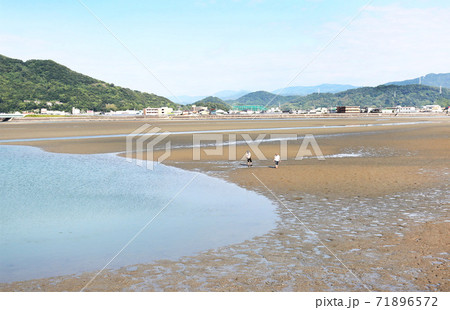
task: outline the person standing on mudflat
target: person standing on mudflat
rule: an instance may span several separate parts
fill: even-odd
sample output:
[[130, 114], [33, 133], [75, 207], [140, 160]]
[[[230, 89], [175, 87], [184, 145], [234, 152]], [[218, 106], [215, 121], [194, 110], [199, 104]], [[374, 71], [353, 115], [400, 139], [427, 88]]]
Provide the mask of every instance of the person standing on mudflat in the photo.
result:
[[274, 158], [275, 168], [279, 168], [278, 167], [280, 160], [281, 159], [279, 154], [275, 154]]
[[248, 167], [252, 166], [252, 162], [250, 150], [249, 152], [248, 149], [245, 155], [247, 159], [247, 165]]

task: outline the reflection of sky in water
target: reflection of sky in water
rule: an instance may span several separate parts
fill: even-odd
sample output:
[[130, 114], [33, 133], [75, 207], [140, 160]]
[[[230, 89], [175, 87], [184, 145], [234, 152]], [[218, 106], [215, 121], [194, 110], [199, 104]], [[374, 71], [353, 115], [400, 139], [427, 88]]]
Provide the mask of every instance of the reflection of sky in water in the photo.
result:
[[[194, 177], [194, 173], [158, 164], [153, 171], [140, 167], [112, 154], [94, 155], [80, 155], [47, 153], [35, 148], [18, 146], [0, 146], [0, 205], [1, 243], [0, 282], [67, 274], [100, 269], [154, 216]], [[110, 266], [114, 267], [147, 262], [155, 259], [174, 258], [225, 245], [240, 242], [273, 229], [277, 218], [274, 205], [266, 198], [227, 182], [200, 174]]]

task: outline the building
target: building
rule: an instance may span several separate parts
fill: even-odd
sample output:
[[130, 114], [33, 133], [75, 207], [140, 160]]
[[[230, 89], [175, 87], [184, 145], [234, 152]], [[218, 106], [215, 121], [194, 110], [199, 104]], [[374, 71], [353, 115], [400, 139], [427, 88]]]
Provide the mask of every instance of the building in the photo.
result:
[[192, 108], [192, 112], [195, 113], [199, 113], [203, 111], [207, 111], [209, 115], [208, 107], [203, 106], [199, 106], [193, 105], [190, 107]]
[[163, 116], [171, 114], [173, 111], [173, 109], [168, 107], [150, 108], [149, 106], [148, 108], [144, 108], [143, 113], [144, 115], [149, 116]]
[[395, 112], [396, 113], [414, 113], [418, 112], [415, 107], [407, 107], [397, 106]]
[[81, 113], [80, 109], [73, 107], [72, 108], [72, 113], [73, 115], [77, 115]]
[[381, 109], [379, 108], [368, 108], [367, 111], [367, 113], [381, 113]]
[[64, 111], [52, 110], [51, 111], [47, 111], [47, 113], [45, 114], [50, 115], [66, 115], [70, 114]]
[[382, 108], [381, 113], [386, 114], [391, 114], [396, 113], [396, 108], [394, 107], [385, 107], [387, 108]]
[[330, 111], [327, 108], [321, 107], [320, 108], [316, 108], [312, 109], [307, 113], [309, 114], [326, 114]]
[[45, 108], [41, 108], [40, 112], [41, 114], [50, 115], [66, 115], [69, 114], [63, 111], [52, 110], [48, 110]]
[[217, 109], [214, 113], [214, 114], [219, 115], [224, 115], [229, 113], [221, 109]]
[[[270, 114], [276, 113], [275, 114], [283, 113], [282, 112], [282, 110], [278, 107], [273, 107], [268, 109], [264, 112]], [[253, 113], [253, 112], [257, 112], [259, 113], [265, 110], [256, 110], [250, 109], [246, 111], [249, 112], [249, 111]]]
[[119, 111], [111, 111], [105, 114], [108, 115], [120, 115], [124, 116], [129, 115], [142, 115], [143, 112], [140, 110], [123, 110]]
[[421, 112], [431, 112], [438, 113], [443, 112], [443, 110], [441, 106], [437, 105], [425, 105], [421, 110]]
[[358, 106], [340, 106], [336, 107], [336, 112], [339, 113], [360, 113], [361, 111], [360, 107]]

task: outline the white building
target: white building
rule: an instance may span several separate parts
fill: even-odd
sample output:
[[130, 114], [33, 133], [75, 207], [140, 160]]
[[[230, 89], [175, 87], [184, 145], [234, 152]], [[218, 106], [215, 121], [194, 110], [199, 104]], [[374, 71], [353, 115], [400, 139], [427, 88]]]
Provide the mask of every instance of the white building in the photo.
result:
[[407, 107], [397, 106], [395, 112], [396, 113], [414, 113], [418, 112], [415, 107]]
[[294, 110], [293, 109], [292, 114], [307, 114], [308, 112], [309, 111], [298, 109], [300, 110]]
[[281, 109], [278, 107], [273, 107], [269, 109], [265, 112], [268, 113], [282, 113]]
[[72, 113], [73, 115], [77, 115], [81, 113], [80, 109], [73, 107], [72, 108]]
[[217, 115], [222, 115], [227, 114], [229, 113], [223, 110], [219, 109], [215, 111], [216, 116]]
[[67, 115], [69, 114], [63, 111], [51, 110], [52, 111], [47, 111], [47, 113], [45, 114], [50, 115]]
[[202, 106], [200, 106], [192, 105], [192, 110], [195, 114], [197, 111], [197, 113], [201, 111], [208, 111], [209, 114], [208, 107]]
[[307, 113], [310, 114], [326, 114], [330, 111], [326, 108], [320, 107], [322, 108], [318, 108], [312, 109]]
[[381, 113], [386, 114], [390, 114], [395, 113], [396, 109], [397, 108], [388, 107], [387, 108], [383, 108], [381, 111]]
[[105, 114], [108, 115], [142, 115], [142, 111], [140, 110], [122, 110], [118, 111], [111, 111]]
[[202, 110], [198, 111], [198, 114], [203, 115], [209, 115], [210, 113], [207, 109], [206, 110]]
[[437, 105], [426, 105], [422, 108], [421, 112], [431, 112], [438, 113], [443, 112], [443, 110], [441, 106]]
[[173, 111], [173, 109], [168, 107], [152, 108], [148, 107], [150, 108], [144, 108], [143, 113], [144, 115], [153, 116], [163, 116], [171, 114]]
[[45, 108], [41, 108], [41, 111], [40, 109], [41, 114], [50, 115], [66, 115], [67, 113], [63, 111], [52, 110], [48, 110]]

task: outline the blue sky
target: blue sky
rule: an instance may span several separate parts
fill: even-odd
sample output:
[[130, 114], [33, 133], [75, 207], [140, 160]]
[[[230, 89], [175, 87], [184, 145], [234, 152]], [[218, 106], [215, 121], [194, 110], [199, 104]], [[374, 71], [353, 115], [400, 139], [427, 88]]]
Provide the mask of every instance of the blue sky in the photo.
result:
[[0, 0], [0, 54], [19, 59], [52, 59], [77, 71], [114, 84], [166, 96], [177, 95], [209, 95], [224, 89], [272, 90], [288, 86], [336, 83], [374, 86], [388, 81], [412, 78], [429, 73], [450, 72], [450, 20], [450, 6], [448, 1], [389, 1], [375, 0], [318, 56], [319, 51], [367, 4], [369, 0], [329, 1], [324, 0], [294, 1], [235, 0], [157, 1], [125, 1], [81, 0], [85, 5], [96, 14], [108, 28], [153, 74], [149, 73], [105, 28], [79, 1], [10, 1]]

